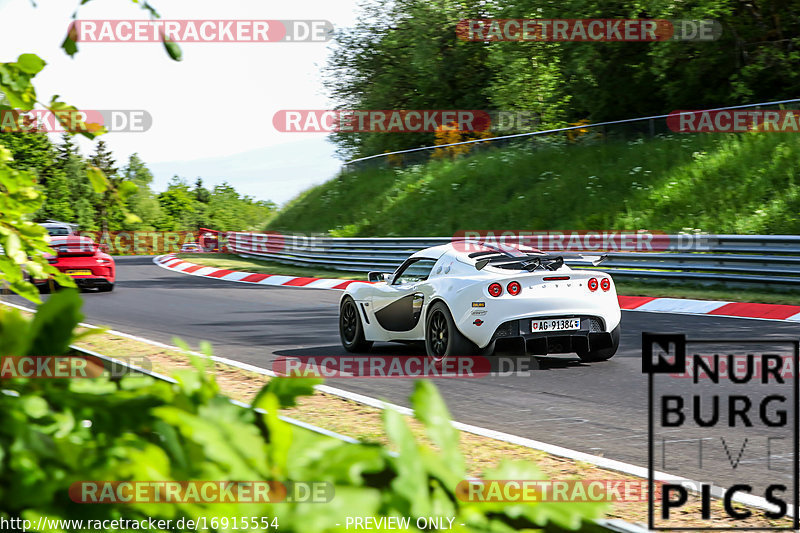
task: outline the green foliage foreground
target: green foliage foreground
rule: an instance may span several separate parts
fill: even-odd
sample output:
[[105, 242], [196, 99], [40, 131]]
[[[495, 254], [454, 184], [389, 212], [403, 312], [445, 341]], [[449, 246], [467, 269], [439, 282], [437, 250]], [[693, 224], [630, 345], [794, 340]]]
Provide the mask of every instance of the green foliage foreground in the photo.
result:
[[6, 286], [16, 293], [33, 301], [39, 302], [38, 290], [26, 279], [31, 276], [38, 279], [45, 279], [51, 275], [58, 283], [68, 286], [74, 286], [72, 279], [62, 273], [49, 263], [43, 254], [52, 251], [45, 240], [46, 230], [41, 226], [30, 221], [30, 215], [40, 208], [43, 202], [43, 197], [36, 186], [35, 175], [27, 171], [19, 171], [8, 165], [13, 159], [9, 151], [0, 143], [0, 286]]
[[[432, 447], [416, 440], [405, 418], [393, 410], [384, 411], [384, 425], [393, 449], [370, 443], [352, 444], [292, 425], [278, 418], [279, 409], [295, 405], [296, 397], [312, 393], [317, 380], [295, 378], [273, 379], [257, 396], [253, 406], [263, 408], [267, 414], [235, 405], [222, 395], [204, 359], [193, 357], [194, 370], [176, 372], [177, 385], [140, 376], [127, 376], [116, 382], [104, 378], [82, 379], [0, 379], [0, 517], [22, 517], [36, 522], [41, 515], [51, 519], [168, 519], [212, 517], [247, 518], [276, 517], [280, 531], [344, 531], [346, 516], [391, 516], [416, 517], [454, 517], [453, 531], [518, 531], [545, 526], [573, 529], [596, 527], [587, 521], [601, 516], [605, 503], [475, 503], [460, 501], [455, 494], [456, 485], [467, 476], [464, 461], [458, 447], [459, 433], [452, 427], [446, 406], [432, 383], [419, 380], [410, 399], [417, 420], [423, 424]], [[72, 502], [67, 491], [72, 483], [83, 480], [185, 480], [311, 482], [332, 482], [335, 496], [327, 503], [105, 504], [80, 504]], [[63, 354], [79, 317], [80, 297], [72, 290], [52, 295], [31, 320], [24, 319], [17, 310], [0, 309], [0, 355]], [[484, 474], [485, 479], [544, 479], [540, 471], [531, 463], [504, 461]], [[212, 530], [229, 531], [220, 519]]]

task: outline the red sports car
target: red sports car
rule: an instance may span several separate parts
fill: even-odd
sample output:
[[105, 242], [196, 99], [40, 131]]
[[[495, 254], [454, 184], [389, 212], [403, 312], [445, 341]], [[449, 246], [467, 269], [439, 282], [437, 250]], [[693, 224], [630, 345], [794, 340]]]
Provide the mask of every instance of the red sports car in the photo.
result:
[[[101, 292], [113, 291], [115, 279], [115, 263], [113, 258], [103, 251], [103, 247], [86, 237], [75, 235], [51, 237], [50, 245], [56, 255], [47, 254], [48, 261], [59, 270], [73, 278], [80, 288], [96, 288]], [[46, 289], [50, 287], [50, 280], [33, 280], [36, 285]]]

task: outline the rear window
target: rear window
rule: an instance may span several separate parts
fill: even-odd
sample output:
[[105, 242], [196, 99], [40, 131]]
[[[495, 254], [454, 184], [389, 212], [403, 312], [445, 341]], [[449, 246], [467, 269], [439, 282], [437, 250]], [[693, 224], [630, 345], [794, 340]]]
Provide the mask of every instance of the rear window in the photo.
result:
[[46, 229], [50, 236], [65, 236], [70, 235], [70, 231], [68, 228], [60, 227], [50, 227]]

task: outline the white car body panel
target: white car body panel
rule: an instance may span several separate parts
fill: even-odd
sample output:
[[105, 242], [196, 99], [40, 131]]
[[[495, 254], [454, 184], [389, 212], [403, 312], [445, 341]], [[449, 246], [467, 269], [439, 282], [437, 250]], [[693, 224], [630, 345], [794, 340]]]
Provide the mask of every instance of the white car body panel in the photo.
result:
[[[370, 341], [425, 341], [426, 314], [432, 302], [441, 301], [447, 305], [459, 331], [479, 348], [484, 348], [494, 340], [498, 327], [509, 321], [525, 319], [582, 316], [598, 317], [602, 322], [602, 329], [591, 331], [609, 333], [620, 324], [621, 314], [613, 281], [608, 274], [595, 270], [574, 270], [565, 264], [556, 270], [539, 270], [532, 272], [499, 268], [489, 264], [479, 271], [469, 254], [451, 244], [426, 249], [411, 255], [409, 260], [423, 258], [437, 261], [426, 280], [396, 285], [391, 284], [397, 271], [388, 282], [350, 284], [341, 298], [353, 297], [360, 312], [365, 340]], [[523, 290], [517, 296], [509, 294], [506, 287], [512, 281], [520, 282]], [[490, 296], [488, 286], [495, 281], [502, 285], [503, 293], [498, 297]], [[520, 335], [532, 333], [529, 322], [520, 322]], [[590, 278], [597, 279], [598, 288], [591, 292], [587, 286]], [[606, 292], [599, 286], [603, 279], [609, 279], [610, 288]], [[545, 280], [549, 278], [569, 276], [569, 280]]]

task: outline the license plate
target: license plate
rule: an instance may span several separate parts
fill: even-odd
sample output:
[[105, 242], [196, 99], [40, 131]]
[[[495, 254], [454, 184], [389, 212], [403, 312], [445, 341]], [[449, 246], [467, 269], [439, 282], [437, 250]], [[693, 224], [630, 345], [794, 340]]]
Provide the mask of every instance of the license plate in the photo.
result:
[[64, 272], [68, 275], [92, 275], [92, 271], [90, 270], [67, 270]]
[[549, 320], [533, 320], [531, 324], [531, 329], [533, 333], [540, 332], [567, 331], [580, 329], [580, 319], [551, 319]]

